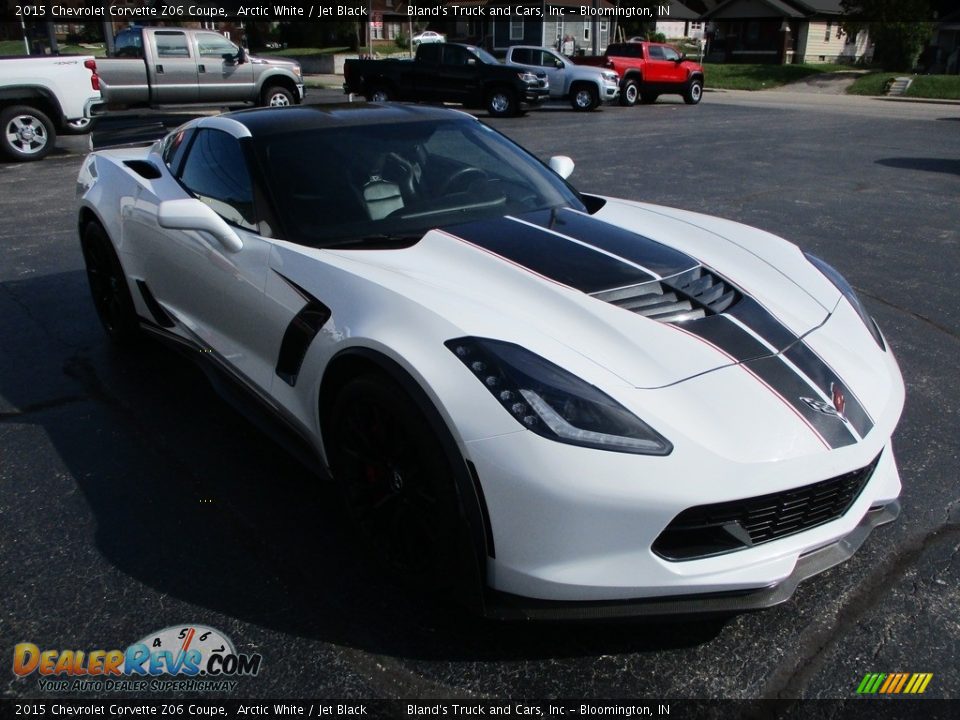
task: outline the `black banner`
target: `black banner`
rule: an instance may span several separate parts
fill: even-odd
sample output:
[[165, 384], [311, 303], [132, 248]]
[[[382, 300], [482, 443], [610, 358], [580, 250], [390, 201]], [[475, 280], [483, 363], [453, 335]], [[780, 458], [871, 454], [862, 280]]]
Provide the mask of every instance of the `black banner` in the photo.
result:
[[956, 718], [960, 705], [956, 700], [926, 700], [901, 698], [869, 699], [844, 700], [628, 700], [614, 701], [578, 700], [375, 700], [337, 699], [296, 700], [120, 699], [92, 700], [74, 699], [0, 700], [0, 720], [32, 718], [122, 717], [213, 718], [441, 718], [445, 720], [502, 717], [533, 720], [583, 718], [598, 720], [626, 718], [713, 719], [744, 718], [760, 720], [836, 718], [847, 720], [884, 720], [888, 718], [902, 720], [944, 720]]

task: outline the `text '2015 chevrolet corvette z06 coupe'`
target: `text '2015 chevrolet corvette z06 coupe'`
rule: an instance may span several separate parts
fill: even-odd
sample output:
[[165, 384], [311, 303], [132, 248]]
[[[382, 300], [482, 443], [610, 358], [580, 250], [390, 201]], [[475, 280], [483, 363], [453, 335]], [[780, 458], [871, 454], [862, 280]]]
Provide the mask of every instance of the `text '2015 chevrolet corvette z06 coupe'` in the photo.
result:
[[901, 373], [879, 329], [844, 278], [825, 262], [768, 233], [727, 220], [675, 209], [577, 192], [565, 181], [574, 163], [562, 155], [545, 164], [474, 117], [443, 108], [371, 104], [258, 109], [190, 121], [151, 147], [95, 151], [84, 162], [78, 180], [80, 238], [96, 309], [109, 336], [121, 344], [149, 334], [193, 350], [209, 369], [274, 419], [321, 473], [337, 482], [376, 559], [416, 583], [449, 590], [488, 616], [504, 618], [612, 618], [631, 615], [727, 612], [766, 607], [788, 599], [799, 581], [849, 558], [874, 527], [897, 516], [900, 481], [890, 441], [905, 401]]

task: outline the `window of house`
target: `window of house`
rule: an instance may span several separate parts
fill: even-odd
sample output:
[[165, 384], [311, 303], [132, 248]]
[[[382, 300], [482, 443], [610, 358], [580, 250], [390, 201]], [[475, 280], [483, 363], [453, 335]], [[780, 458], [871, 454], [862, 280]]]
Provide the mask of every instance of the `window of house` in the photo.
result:
[[222, 130], [200, 129], [191, 144], [179, 178], [184, 187], [227, 221], [248, 229], [255, 230], [252, 186], [242, 150], [237, 139]]
[[524, 36], [524, 22], [522, 21], [511, 20], [509, 30], [509, 40], [523, 40]]
[[829, 42], [831, 38], [832, 30], [832, 21], [827, 21], [824, 39], [825, 42]]
[[590, 24], [584, 24], [583, 29], [583, 42], [590, 42]]

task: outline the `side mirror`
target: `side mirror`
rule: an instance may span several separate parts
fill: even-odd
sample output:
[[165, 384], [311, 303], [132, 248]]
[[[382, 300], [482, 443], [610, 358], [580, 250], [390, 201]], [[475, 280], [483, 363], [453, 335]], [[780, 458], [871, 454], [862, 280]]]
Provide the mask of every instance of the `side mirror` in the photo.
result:
[[565, 179], [571, 175], [575, 167], [574, 161], [569, 156], [552, 156], [547, 165], [562, 178]]
[[683, 54], [680, 54], [678, 58], [675, 59], [675, 62], [680, 63], [686, 60], [687, 60], [687, 58], [686, 54], [682, 53]]
[[208, 206], [198, 200], [192, 198], [162, 201], [158, 208], [158, 222], [160, 226], [169, 229], [204, 231], [214, 236], [227, 251], [237, 252], [243, 248], [242, 240], [230, 226]]
[[556, 68], [559, 69], [563, 69], [565, 65], [564, 64], [563, 62], [559, 60], [555, 60], [554, 63]]

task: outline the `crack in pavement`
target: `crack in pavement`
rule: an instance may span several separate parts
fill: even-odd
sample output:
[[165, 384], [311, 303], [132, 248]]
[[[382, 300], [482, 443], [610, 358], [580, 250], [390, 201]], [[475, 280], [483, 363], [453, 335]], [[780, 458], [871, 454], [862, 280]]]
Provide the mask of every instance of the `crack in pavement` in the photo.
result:
[[855, 287], [857, 293], [869, 298], [887, 307], [907, 315], [928, 325], [955, 340], [960, 340], [960, 336], [957, 332], [938, 323], [932, 319], [906, 308], [901, 307], [881, 297], [872, 294], [859, 287]]
[[861, 583], [845, 605], [839, 609], [833, 623], [815, 633], [791, 656], [784, 659], [776, 672], [772, 674], [760, 696], [765, 699], [798, 699], [810, 679], [819, 671], [825, 660], [826, 651], [840, 643], [847, 633], [844, 629], [853, 627], [881, 602], [884, 595], [883, 590], [892, 586], [893, 582], [904, 575], [930, 546], [944, 537], [960, 533], [960, 523], [946, 522], [923, 535], [907, 542], [904, 550], [886, 561], [880, 568]]

